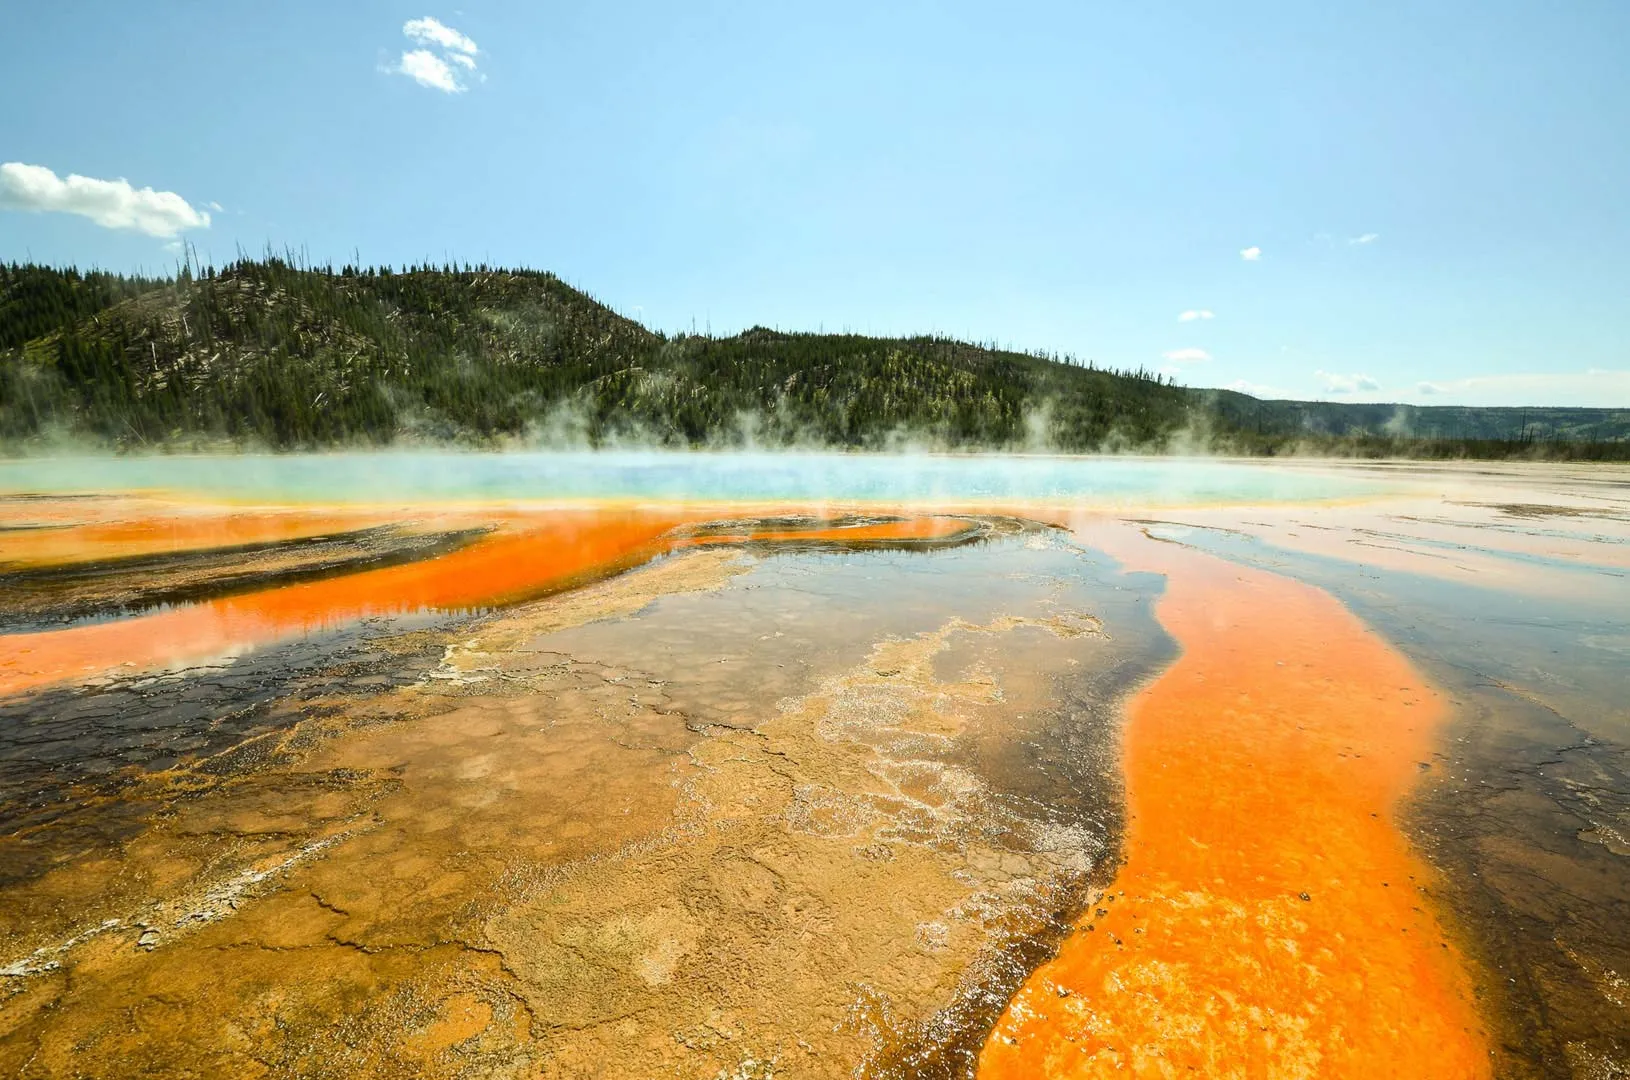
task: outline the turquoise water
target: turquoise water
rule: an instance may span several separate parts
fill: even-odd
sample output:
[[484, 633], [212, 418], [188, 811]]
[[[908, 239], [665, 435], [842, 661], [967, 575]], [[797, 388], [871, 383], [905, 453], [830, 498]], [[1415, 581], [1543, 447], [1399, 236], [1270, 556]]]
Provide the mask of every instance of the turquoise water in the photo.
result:
[[1174, 505], [1281, 502], [1380, 495], [1397, 485], [1335, 469], [1240, 461], [1087, 457], [726, 453], [489, 453], [430, 451], [296, 455], [177, 456], [22, 459], [0, 462], [0, 493], [152, 492], [233, 501], [368, 503], [600, 499], [789, 502], [916, 502], [944, 504], [1017, 501], [1090, 506]]

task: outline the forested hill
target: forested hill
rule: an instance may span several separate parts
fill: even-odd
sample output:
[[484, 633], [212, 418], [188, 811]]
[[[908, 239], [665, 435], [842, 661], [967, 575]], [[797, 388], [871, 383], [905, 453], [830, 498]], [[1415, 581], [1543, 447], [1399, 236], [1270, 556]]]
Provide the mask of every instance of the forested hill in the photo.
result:
[[[893, 339], [751, 330], [729, 338], [655, 334], [546, 273], [486, 268], [318, 269], [270, 258], [164, 279], [134, 278], [26, 265], [0, 265], [0, 449], [16, 452], [87, 441], [118, 448], [251, 446], [293, 449], [412, 440], [474, 444], [547, 443], [582, 445], [926, 447], [980, 449], [1214, 449], [1273, 454], [1291, 448], [1360, 453], [1630, 455], [1630, 411], [1576, 410], [1516, 427], [1504, 418], [1442, 429], [1423, 441], [1400, 426], [1398, 408], [1264, 401], [1226, 392], [1190, 390], [1147, 372], [1119, 372], [933, 337]], [[1373, 422], [1350, 419], [1342, 409], [1383, 409]]]

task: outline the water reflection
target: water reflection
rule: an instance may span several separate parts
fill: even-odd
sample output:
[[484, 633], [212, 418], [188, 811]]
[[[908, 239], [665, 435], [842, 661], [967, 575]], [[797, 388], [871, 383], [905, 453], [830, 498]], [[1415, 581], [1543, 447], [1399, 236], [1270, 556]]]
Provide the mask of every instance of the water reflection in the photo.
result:
[[1124, 527], [1085, 527], [1084, 539], [1169, 580], [1157, 615], [1183, 651], [1174, 665], [1134, 699], [1128, 712], [1122, 764], [1129, 795], [1126, 863], [1053, 960], [1036, 970], [996, 1027], [981, 1056], [981, 1077], [1161, 1075], [1258, 1076], [1290, 1071], [1336, 1077], [1394, 1073], [1469, 1078], [1489, 1075], [1486, 1039], [1461, 959], [1426, 898], [1438, 883], [1397, 832], [1395, 816], [1447, 710], [1409, 665], [1327, 595], [1292, 581], [1145, 539]]
[[[561, 511], [482, 518], [486, 532], [455, 550], [394, 565], [233, 595], [132, 618], [23, 635], [6, 635], [7, 657], [0, 665], [0, 696], [72, 679], [95, 677], [115, 666], [142, 671], [229, 656], [284, 637], [327, 630], [365, 618], [425, 612], [470, 612], [516, 603], [633, 566], [674, 550], [720, 544], [783, 543], [871, 545], [942, 540], [972, 528], [967, 521], [953, 518], [852, 518], [829, 523], [807, 518], [774, 522], [763, 528], [751, 521], [726, 523], [705, 531], [674, 531], [682, 523], [703, 518], [701, 511]], [[196, 526], [165, 537], [174, 550], [186, 536], [218, 556], [222, 539], [242, 537], [244, 529], [217, 534]], [[277, 522], [288, 533], [317, 534], [329, 520], [319, 517], [302, 525], [297, 519]], [[87, 546], [105, 543], [106, 526], [94, 526]], [[75, 548], [74, 528], [53, 553]]]
[[[1275, 1070], [1368, 1076], [1388, 1054], [1404, 1074], [1479, 1075], [1489, 1037], [1502, 1075], [1609, 1076], [1626, 1060], [1622, 980], [1630, 968], [1630, 714], [1626, 713], [1625, 491], [1595, 474], [1385, 470], [1328, 486], [1325, 470], [1098, 468], [1057, 461], [979, 464], [704, 460], [697, 483], [713, 495], [824, 490], [814, 503], [382, 504], [410, 489], [525, 498], [580, 482], [529, 464], [439, 454], [400, 471], [372, 459], [245, 463], [239, 495], [342, 490], [372, 507], [290, 509], [127, 497], [0, 502], [0, 569], [13, 633], [0, 636], [0, 984], [7, 1021], [0, 1070], [64, 1076], [122, 1069], [340, 1075], [615, 1074], [969, 1076], [983, 1048], [985, 1075], [1076, 1075], [1186, 1063], [1209, 1075]], [[682, 463], [626, 460], [590, 477], [641, 497], [683, 487]], [[205, 465], [134, 462], [125, 476], [209, 486]], [[46, 630], [51, 619], [128, 612], [165, 595], [178, 607]], [[922, 512], [876, 505], [892, 493], [948, 503]], [[1336, 506], [1317, 498], [1380, 494], [1387, 501]], [[1123, 743], [1119, 705], [1141, 687]]]
[[[260, 726], [235, 745], [130, 777], [100, 804], [33, 820], [0, 844], [0, 864], [20, 868], [25, 848], [58, 846], [9, 879], [3, 934], [22, 1046], [41, 1073], [95, 1070], [111, 1060], [171, 1072], [204, 1062], [232, 1074], [247, 1060], [236, 1031], [254, 1031], [254, 1055], [354, 1075], [460, 1075], [528, 1064], [558, 1075], [738, 1072], [749, 1061], [804, 1061], [818, 1074], [846, 1075], [869, 1057], [876, 1076], [963, 1075], [1000, 1005], [1066, 924], [1085, 887], [1111, 864], [1120, 819], [1113, 750], [1117, 698], [1166, 654], [1148, 611], [1158, 581], [1125, 574], [1047, 528], [1016, 520], [882, 521], [855, 518], [839, 524], [731, 521], [679, 534], [706, 544], [581, 590], [406, 634], [373, 632], [370, 654], [284, 682], [265, 666], [276, 646], [143, 703], [150, 727], [169, 709], [187, 714], [171, 738], [247, 703], [262, 679], [284, 690], [256, 706]], [[102, 716], [133, 704], [118, 685], [89, 696]], [[104, 734], [89, 715], [76, 737], [83, 752]], [[26, 697], [55, 715], [68, 694]], [[925, 539], [928, 559], [892, 546]], [[810, 548], [833, 532], [849, 547]], [[148, 1017], [135, 1032], [122, 1019], [134, 1009]]]
[[1390, 477], [1305, 464], [1278, 465], [1198, 459], [983, 455], [668, 452], [512, 453], [410, 451], [373, 453], [31, 459], [0, 462], [0, 492], [94, 492], [147, 490], [214, 502], [256, 502], [288, 505], [389, 504], [432, 506], [574, 500], [820, 506], [864, 503], [945, 507], [971, 504], [1061, 503], [1138, 506], [1321, 500], [1370, 496], [1396, 487]]

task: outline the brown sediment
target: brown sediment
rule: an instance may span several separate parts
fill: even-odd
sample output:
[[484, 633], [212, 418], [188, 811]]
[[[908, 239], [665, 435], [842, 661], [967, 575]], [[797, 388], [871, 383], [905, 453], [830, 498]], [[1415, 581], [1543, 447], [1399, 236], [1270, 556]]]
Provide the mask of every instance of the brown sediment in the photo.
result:
[[1410, 851], [1394, 819], [1400, 800], [1432, 751], [1434, 730], [1446, 712], [1438, 693], [1334, 599], [1310, 587], [1111, 527], [1099, 527], [1086, 537], [1131, 565], [1164, 573], [1169, 584], [1157, 615], [1184, 651], [1175, 665], [1133, 700], [1128, 712], [1124, 757], [1129, 819], [1124, 865], [1111, 888], [1088, 909], [1056, 958], [1032, 974], [989, 1037], [979, 1061], [981, 1078], [1203, 1075], [1217, 1077], [1480, 1077], [1490, 1075], [1488, 1043], [1462, 955], [1434, 914], [1432, 870]]
[[941, 759], [945, 743], [1026, 700], [1022, 689], [985, 670], [946, 680], [934, 674], [935, 661], [961, 640], [1026, 634], [1032, 650], [1047, 636], [1066, 640], [1097, 632], [1091, 621], [1063, 616], [1011, 617], [976, 626], [956, 619], [909, 639], [876, 643], [861, 664], [823, 679], [814, 690], [741, 730], [716, 728], [693, 748], [680, 826], [649, 847], [528, 884], [505, 914], [487, 924], [486, 941], [503, 952], [535, 1017], [548, 1076], [660, 1074], [740, 1075], [779, 1075], [846, 1076], [873, 1050], [929, 1019], [987, 976], [1009, 935], [1024, 936], [1045, 920], [1053, 889], [1083, 872], [1091, 860], [1068, 829], [1047, 827], [995, 802], [976, 775]]
[[457, 552], [434, 559], [220, 599], [190, 607], [109, 623], [10, 637], [11, 653], [0, 668], [0, 695], [97, 673], [120, 663], [138, 670], [217, 654], [291, 633], [320, 629], [367, 616], [431, 610], [460, 611], [516, 600], [571, 581], [577, 576], [648, 555], [657, 539], [677, 522], [673, 515], [562, 512], [528, 525], [491, 534]]
[[[733, 665], [771, 631], [739, 617], [758, 589], [714, 590], [748, 567], [768, 567], [803, 586], [809, 569], [711, 547], [458, 628], [414, 632], [446, 649], [443, 663], [414, 686], [291, 704], [307, 716], [275, 735], [259, 767], [199, 786], [181, 769], [152, 781], [179, 791], [137, 836], [8, 891], [0, 1002], [0, 1068], [24, 1075], [581, 1076], [844, 1076], [880, 1044], [930, 1024], [960, 994], [978, 991], [1007, 945], [1035, 933], [1101, 852], [1098, 835], [1035, 799], [1014, 798], [953, 748], [966, 742], [1035, 744], [1047, 737], [1056, 679], [1115, 648], [1066, 584], [1002, 588], [1001, 613], [959, 617], [958, 595], [930, 599], [910, 630], [854, 640], [854, 612], [838, 597], [817, 606], [799, 589], [800, 618], [783, 624], [809, 666], [795, 673]], [[713, 698], [722, 684], [747, 691], [751, 709], [721, 725], [687, 712], [685, 683]], [[1018, 544], [990, 558], [1035, 555]]]
[[436, 557], [468, 544], [488, 530], [479, 527], [439, 532], [422, 532], [384, 526], [350, 532], [277, 541], [239, 547], [176, 551], [114, 559], [58, 564], [0, 572], [0, 629], [7, 631], [60, 628], [66, 623], [133, 614], [230, 595], [361, 572]]
[[729, 543], [827, 542], [841, 545], [939, 540], [970, 531], [968, 521], [926, 516], [877, 520], [831, 527], [811, 518], [806, 529], [756, 528], [746, 521], [737, 531], [690, 537], [672, 532], [678, 525], [704, 517], [700, 511], [564, 510], [499, 518], [499, 528], [457, 551], [435, 558], [216, 599], [198, 605], [108, 623], [8, 637], [8, 656], [0, 665], [0, 696], [74, 679], [93, 677], [117, 665], [138, 671], [213, 657], [290, 634], [323, 629], [365, 617], [429, 611], [470, 611], [517, 602], [636, 564], [679, 547]]
[[[78, 771], [71, 814], [47, 805], [0, 842], [0, 1073], [29, 1075], [574, 1076], [610, 1075], [964, 1077], [1010, 994], [1064, 935], [1087, 885], [1103, 885], [1120, 820], [1115, 708], [1095, 709], [1088, 738], [1067, 701], [1114, 650], [1161, 662], [1111, 606], [1123, 586], [1148, 597], [1148, 575], [1082, 584], [1073, 566], [1026, 564], [1019, 543], [958, 552], [938, 579], [917, 559], [765, 559], [766, 553], [945, 548], [1000, 533], [970, 517], [799, 514], [714, 505], [670, 514], [678, 524], [623, 560], [547, 581], [580, 582], [664, 551], [642, 570], [475, 618], [442, 618], [384, 639], [379, 621], [273, 647], [208, 670], [56, 688], [0, 702], [0, 767], [27, 782], [67, 754], [115, 769]], [[1467, 1002], [1465, 966], [1432, 918], [1440, 887], [1494, 889], [1498, 905], [1456, 910], [1455, 925], [1480, 933], [1491, 984], [1542, 979], [1529, 1027], [1503, 1031], [1505, 1076], [1517, 1042], [1554, 1051], [1547, 1075], [1616, 1076], [1624, 1057], [1623, 874], [1623, 749], [1601, 743], [1624, 718], [1613, 696], [1574, 687], [1570, 642], [1622, 656], [1630, 646], [1619, 616], [1544, 638], [1510, 630], [1536, 669], [1435, 656], [1451, 641], [1473, 652], [1490, 644], [1487, 612], [1456, 599], [1439, 623], [1419, 618], [1434, 582], [1405, 579], [1416, 608], [1361, 609], [1456, 697], [1457, 743], [1483, 689], [1547, 715], [1590, 717], [1517, 758], [1510, 739], [1483, 746], [1481, 759], [1438, 743], [1430, 798], [1478, 806], [1461, 817], [1411, 797], [1410, 834], [1448, 873], [1443, 887], [1404, 850], [1388, 817], [1440, 719], [1437, 697], [1322, 593], [1137, 537], [1103, 533], [1101, 547], [1172, 582], [1162, 614], [1207, 682], [1164, 689], [1170, 713], [1136, 712], [1133, 808], [1149, 829], [1188, 814], [1209, 855], [1170, 841], [1153, 852], [1199, 881], [1190, 891], [1134, 860], [1058, 960], [1099, 987], [1027, 989], [1006, 1076], [1052, 1045], [1088, 1062], [1058, 1075], [1095, 1075], [1117, 1050], [1125, 1071], [1150, 1073], [1211, 1048], [1195, 1075], [1369, 1075], [1364, 1053], [1464, 1050], [1451, 1023]], [[1432, 501], [1415, 504], [1164, 513], [1220, 532], [1189, 535], [1302, 571], [1314, 564], [1224, 532], [1348, 558], [1358, 592], [1398, 601], [1398, 584], [1372, 568], [1454, 567], [1430, 541], [1504, 528], [1488, 546], [1601, 563], [1586, 546], [1613, 525]], [[414, 528], [488, 525], [513, 538], [561, 513], [508, 507], [413, 514]], [[1468, 550], [1479, 582], [1546, 590], [1559, 576]], [[1538, 776], [1589, 811], [1557, 822], [1574, 847], [1535, 825]], [[457, 595], [410, 574], [328, 617], [394, 610], [388, 590]], [[1373, 1071], [1454, 1076], [1462, 1061], [1398, 1064], [1379, 1054]], [[843, 601], [820, 606], [810, 582], [841, 573]], [[150, 757], [102, 743], [129, 724]], [[1285, 860], [1248, 881], [1231, 869], [1277, 853]], [[28, 832], [62, 839], [20, 856]], [[1098, 636], [1087, 609], [1103, 613], [1117, 641]], [[1427, 1034], [1392, 1039], [1400, 1014]], [[1087, 745], [1095, 768], [1070, 770]], [[340, 664], [335, 640], [358, 645]]]
[[1592, 506], [1561, 505], [1528, 503], [1474, 503], [1470, 505], [1496, 510], [1505, 516], [1528, 519], [1587, 517], [1592, 517], [1610, 520], [1624, 520], [1624, 515]]
[[914, 515], [907, 517], [858, 517], [833, 521], [816, 518], [783, 518], [766, 521], [724, 522], [696, 529], [692, 535], [695, 543], [739, 542], [782, 544], [795, 542], [818, 543], [840, 543], [846, 546], [880, 546], [898, 542], [941, 541], [978, 531], [976, 524], [965, 517]]
[[[90, 813], [111, 800], [160, 824], [126, 845], [113, 874], [102, 857], [65, 861], [43, 879], [10, 888], [0, 924], [0, 951], [15, 954], [51, 945], [100, 920], [163, 924], [162, 914], [140, 913], [157, 892], [179, 892], [182, 898], [167, 903], [184, 916], [193, 898], [209, 894], [264, 854], [257, 845], [270, 842], [270, 863], [285, 862], [304, 840], [320, 840], [396, 784], [397, 762], [373, 777], [352, 757], [339, 762], [336, 773], [313, 765], [313, 752], [338, 739], [365, 734], [369, 728], [445, 714], [466, 698], [560, 693], [561, 674], [553, 656], [534, 666], [524, 646], [527, 639], [587, 622], [634, 613], [661, 596], [715, 589], [748, 566], [733, 550], [709, 550], [659, 563], [640, 573], [621, 576], [518, 609], [481, 627], [479, 634], [451, 636], [448, 629], [422, 630], [376, 638], [364, 685], [347, 682], [319, 697], [274, 702], [260, 732], [221, 751], [127, 780], [110, 798], [96, 799], [81, 790], [75, 803]], [[209, 838], [209, 854], [188, 870], [187, 838]], [[0, 864], [19, 861], [15, 834], [0, 839]], [[468, 709], [455, 718], [454, 730], [471, 735]], [[399, 667], [419, 678], [394, 687]], [[442, 658], [427, 669], [416, 659], [427, 654]], [[477, 748], [491, 736], [475, 733]], [[207, 828], [195, 823], [219, 815]], [[197, 884], [181, 886], [194, 873]]]

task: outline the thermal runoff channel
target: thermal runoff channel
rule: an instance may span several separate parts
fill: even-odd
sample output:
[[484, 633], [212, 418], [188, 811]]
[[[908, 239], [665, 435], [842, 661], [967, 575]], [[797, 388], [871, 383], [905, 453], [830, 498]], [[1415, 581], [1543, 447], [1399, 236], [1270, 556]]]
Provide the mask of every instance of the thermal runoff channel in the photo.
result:
[[15, 1076], [162, 1075], [921, 1077], [1611, 1075], [1626, 1039], [1621, 972], [1630, 971], [1630, 790], [1622, 681], [1630, 655], [1630, 478], [1618, 466], [1424, 466], [932, 455], [416, 453], [20, 460], [0, 463], [0, 1066]]

